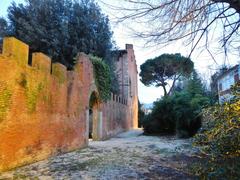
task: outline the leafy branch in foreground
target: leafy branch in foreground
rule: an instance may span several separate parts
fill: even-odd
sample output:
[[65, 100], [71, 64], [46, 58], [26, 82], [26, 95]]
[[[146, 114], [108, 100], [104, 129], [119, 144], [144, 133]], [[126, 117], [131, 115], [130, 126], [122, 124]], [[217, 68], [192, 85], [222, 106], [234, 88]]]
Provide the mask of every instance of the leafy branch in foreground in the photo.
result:
[[204, 147], [202, 153], [204, 161], [194, 166], [193, 171], [197, 174], [206, 179], [212, 178], [215, 179], [239, 179], [240, 175], [240, 93], [240, 83], [232, 88], [233, 93], [235, 97], [232, 103], [227, 103], [220, 106], [215, 106], [204, 110], [203, 126], [202, 131], [196, 136], [195, 140], [195, 144]]

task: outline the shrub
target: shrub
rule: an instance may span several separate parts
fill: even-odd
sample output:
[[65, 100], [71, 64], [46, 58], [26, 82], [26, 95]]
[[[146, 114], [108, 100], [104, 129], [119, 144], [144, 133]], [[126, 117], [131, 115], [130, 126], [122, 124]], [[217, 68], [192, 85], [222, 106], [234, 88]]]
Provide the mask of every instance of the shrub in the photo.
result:
[[174, 96], [175, 103], [174, 108], [175, 117], [176, 121], [176, 132], [178, 137], [183, 138], [189, 137], [194, 135], [201, 126], [201, 109], [199, 97], [191, 97], [190, 93], [183, 92], [185, 93], [179, 93]]
[[145, 134], [159, 134], [166, 133], [170, 134], [177, 133], [178, 137], [183, 138], [193, 136], [201, 126], [201, 110], [202, 106], [207, 99], [203, 98], [203, 96], [199, 95], [192, 96], [192, 95], [184, 91], [183, 92], [177, 93], [172, 96], [165, 96], [160, 100], [154, 103], [154, 107], [152, 113], [146, 117], [143, 125]]
[[235, 97], [232, 103], [227, 103], [221, 106], [215, 106], [204, 110], [204, 121], [203, 127], [199, 134], [196, 135], [194, 144], [204, 146], [203, 151], [204, 156], [207, 160], [203, 163], [197, 164], [193, 171], [202, 177], [206, 179], [212, 178], [219, 179], [238, 179], [240, 176], [240, 96], [239, 92], [240, 88], [240, 85], [236, 85], [233, 89]]
[[100, 99], [105, 102], [106, 101], [111, 98], [111, 84], [110, 73], [110, 69], [109, 67], [102, 59], [92, 55], [89, 55], [91, 61], [93, 65], [94, 71], [95, 82], [98, 89], [100, 95]]
[[140, 101], [138, 101], [138, 127], [141, 128], [145, 117], [145, 114], [143, 110], [142, 111], [143, 104], [140, 103]]
[[193, 136], [198, 130], [201, 126], [202, 112], [202, 108], [209, 104], [209, 100], [206, 96], [205, 90], [200, 78], [195, 70], [193, 72], [190, 78], [185, 82], [182, 83], [186, 85], [178, 92], [174, 91], [172, 96], [165, 96], [160, 100], [154, 103], [154, 107], [152, 113], [148, 116], [144, 122], [144, 129], [145, 133], [151, 134], [168, 133], [175, 133], [176, 131], [178, 137], [183, 138]]
[[154, 102], [154, 104], [153, 109], [151, 114], [147, 115], [143, 123], [144, 131], [147, 134], [153, 134], [170, 133], [174, 133], [176, 124], [174, 118], [173, 102], [173, 98], [171, 97], [165, 96], [167, 97], [163, 97], [161, 100]]

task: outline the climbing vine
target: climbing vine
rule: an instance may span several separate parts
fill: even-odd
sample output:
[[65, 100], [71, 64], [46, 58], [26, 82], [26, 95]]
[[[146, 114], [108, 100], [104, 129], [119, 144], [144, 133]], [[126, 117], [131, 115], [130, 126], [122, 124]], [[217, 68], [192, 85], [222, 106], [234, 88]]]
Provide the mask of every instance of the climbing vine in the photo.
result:
[[41, 91], [45, 88], [47, 80], [43, 81], [38, 80], [41, 82], [39, 82], [35, 81], [35, 78], [28, 78], [26, 74], [22, 73], [21, 72], [19, 79], [17, 81], [20, 86], [25, 89], [26, 100], [27, 104], [28, 113], [34, 113], [36, 111], [37, 103], [39, 96]]
[[7, 112], [9, 108], [11, 103], [11, 99], [12, 93], [8, 86], [7, 87], [7, 83], [0, 81], [0, 122], [4, 120], [6, 118]]
[[89, 55], [90, 59], [92, 62], [94, 69], [94, 75], [97, 88], [98, 88], [99, 94], [101, 101], [107, 101], [109, 98], [110, 100], [111, 88], [110, 69], [110, 68], [105, 62], [104, 63], [102, 59], [92, 55]]

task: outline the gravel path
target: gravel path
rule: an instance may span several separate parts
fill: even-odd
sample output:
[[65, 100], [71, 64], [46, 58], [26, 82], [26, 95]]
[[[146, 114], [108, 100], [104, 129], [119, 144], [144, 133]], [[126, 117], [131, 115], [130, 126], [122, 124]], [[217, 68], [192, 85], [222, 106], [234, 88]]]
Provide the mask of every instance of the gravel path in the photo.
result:
[[185, 140], [180, 140], [173, 137], [162, 137], [142, 136], [142, 129], [125, 132], [120, 134], [116, 137], [106, 141], [90, 142], [89, 147], [87, 148], [54, 157], [48, 159], [31, 165], [19, 168], [13, 171], [0, 174], [0, 179], [41, 179], [45, 180], [52, 179], [60, 180], [65, 179], [77, 180], [82, 179], [90, 180], [94, 179], [105, 180], [144, 179], [175, 179], [177, 180], [196, 179], [196, 177], [190, 176], [184, 169], [193, 159], [191, 155], [195, 153], [191, 145], [191, 139]]

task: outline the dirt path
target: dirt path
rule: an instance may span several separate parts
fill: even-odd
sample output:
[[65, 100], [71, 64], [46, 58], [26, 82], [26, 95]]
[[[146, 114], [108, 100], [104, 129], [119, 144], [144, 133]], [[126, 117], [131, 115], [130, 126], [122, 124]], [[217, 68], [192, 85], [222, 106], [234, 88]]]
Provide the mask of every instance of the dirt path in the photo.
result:
[[27, 166], [23, 167], [11, 172], [0, 174], [0, 179], [45, 179], [43, 180], [52, 179], [71, 179], [75, 180], [82, 179], [116, 180], [133, 179], [184, 179], [182, 180], [191, 179], [197, 179], [189, 175], [184, 170], [185, 168], [192, 159], [191, 155], [195, 152], [191, 145], [191, 140], [179, 140], [173, 137], [161, 137], [143, 136], [141, 130], [134, 130], [120, 134], [116, 137], [106, 141], [96, 142], [90, 142], [89, 147], [84, 149], [58, 156]]

